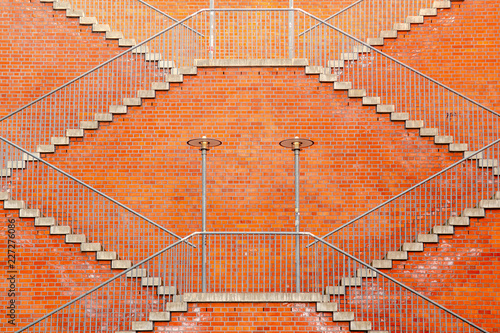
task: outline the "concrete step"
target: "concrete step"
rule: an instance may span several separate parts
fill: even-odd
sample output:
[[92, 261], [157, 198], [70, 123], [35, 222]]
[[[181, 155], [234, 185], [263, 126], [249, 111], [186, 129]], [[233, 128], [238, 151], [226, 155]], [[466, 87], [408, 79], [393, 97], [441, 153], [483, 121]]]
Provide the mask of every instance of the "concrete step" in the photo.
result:
[[449, 145], [449, 151], [452, 152], [464, 152], [468, 150], [468, 144], [458, 143], [454, 143]]
[[157, 63], [158, 68], [163, 69], [175, 68], [175, 62], [172, 61], [168, 61], [162, 60]]
[[437, 16], [437, 9], [435, 8], [422, 8], [421, 10], [420, 8], [419, 15], [422, 16]]
[[120, 39], [119, 40], [119, 46], [124, 47], [131, 47], [136, 45], [136, 40], [134, 39], [126, 38], [122, 38]]
[[166, 80], [169, 82], [174, 83], [182, 83], [183, 81], [183, 75], [179, 74], [169, 74], [166, 76]]
[[124, 38], [124, 36], [122, 32], [120, 31], [107, 31], [105, 37], [106, 39], [115, 40], [119, 40]]
[[374, 271], [370, 269], [364, 268], [360, 269], [357, 269], [356, 275], [357, 277], [368, 278], [373, 278], [377, 276], [377, 273]]
[[93, 32], [107, 32], [112, 30], [108, 24], [103, 24], [95, 23], [97, 24], [93, 24], [92, 29]]
[[93, 25], [98, 23], [97, 18], [95, 17], [80, 17], [79, 22], [82, 25]]
[[171, 320], [171, 316], [170, 312], [151, 312], [149, 315], [149, 321], [150, 321], [157, 322], [155, 321], [167, 322]]
[[450, 235], [454, 234], [454, 227], [449, 225], [443, 225], [439, 226], [434, 226], [433, 228], [433, 232], [434, 234], [443, 235]]
[[332, 319], [334, 322], [343, 321], [353, 321], [354, 319], [354, 312], [334, 312], [332, 318]]
[[420, 252], [424, 250], [423, 243], [415, 242], [411, 242], [413, 243], [404, 243], [402, 247], [402, 250], [408, 252]]
[[462, 217], [451, 217], [448, 219], [448, 223], [449, 225], [458, 226], [467, 226], [470, 224], [469, 219], [469, 217], [464, 216]]
[[442, 9], [446, 9], [451, 8], [451, 1], [447, 0], [441, 1], [443, 0], [433, 1], [433, 8]]
[[64, 235], [71, 234], [71, 227], [69, 226], [58, 226], [54, 225], [50, 227], [50, 234], [55, 235]]
[[66, 129], [66, 136], [70, 138], [73, 137], [83, 137], [84, 135], [84, 130], [82, 129]]
[[379, 105], [381, 101], [380, 97], [363, 97], [362, 102], [363, 105]]
[[56, 10], [64, 10], [71, 9], [71, 3], [63, 1], [55, 1], [53, 4], [53, 9]]
[[481, 208], [493, 209], [497, 209], [500, 208], [500, 200], [490, 199], [488, 200], [481, 200], [479, 206]]
[[489, 168], [498, 167], [498, 160], [496, 159], [479, 159], [478, 162], [478, 166], [481, 168]]
[[68, 9], [66, 11], [66, 16], [70, 18], [76, 18], [83, 17], [85, 16], [83, 11], [82, 10]]
[[365, 89], [349, 89], [348, 92], [348, 97], [353, 98], [359, 98], [367, 96], [365, 95], [367, 94]]
[[35, 226], [54, 226], [55, 224], [55, 219], [52, 217], [40, 217], [35, 219]]
[[398, 31], [396, 30], [385, 30], [380, 32], [380, 37], [383, 38], [389, 38], [394, 39], [392, 38], [397, 38], [398, 34]]
[[102, 248], [100, 243], [82, 243], [81, 246], [81, 251], [84, 252], [97, 252], [102, 251]]
[[19, 213], [19, 216], [22, 218], [33, 218], [40, 217], [40, 210], [38, 209], [21, 209]]
[[64, 137], [51, 137], [51, 145], [69, 145], [70, 141], [68, 137], [66, 136]]
[[371, 322], [367, 321], [351, 321], [350, 324], [350, 330], [353, 331], [368, 331], [372, 329], [372, 325]]
[[165, 310], [172, 312], [184, 312], [188, 311], [188, 306], [187, 302], [169, 302], [165, 303]]
[[359, 54], [357, 53], [352, 52], [348, 53], [345, 53], [341, 54], [341, 60], [346, 61], [353, 61], [358, 60], [359, 56]]
[[140, 98], [145, 98], [143, 99], [150, 98], [155, 98], [156, 94], [155, 95], [155, 90], [140, 90], [137, 92], [137, 96]]
[[169, 90], [169, 82], [153, 82], [151, 86], [152, 89], [156, 91], [158, 90], [165, 91], [165, 90]]
[[99, 125], [98, 121], [81, 121], [80, 124], [80, 128], [82, 129], [93, 130], [98, 129]]
[[466, 158], [470, 157], [470, 160], [477, 160], [482, 159], [484, 155], [483, 152], [478, 153], [474, 154], [476, 153], [472, 151], [465, 151], [464, 154], [464, 158]]
[[393, 260], [406, 260], [408, 259], [408, 255], [406, 251], [389, 251], [386, 256], [386, 259]]
[[345, 295], [345, 286], [327, 286], [325, 292], [328, 295]]
[[112, 260], [111, 264], [111, 268], [114, 269], [127, 269], [131, 267], [132, 267], [132, 262], [129, 260]]
[[353, 52], [362, 53], [369, 53], [371, 52], [371, 48], [367, 46], [360, 44], [353, 46]]
[[395, 106], [393, 105], [377, 105], [377, 113], [393, 113], [395, 110]]
[[[39, 159], [40, 159], [40, 153], [36, 152], [34, 152], [29, 155], [25, 153], [23, 153], [23, 160], [26, 161], [33, 161], [38, 160], [33, 157], [34, 155], [36, 157]], [[33, 155], [33, 156], [31, 156], [32, 154]]]
[[157, 289], [157, 294], [160, 295], [166, 296], [169, 295], [175, 295], [177, 294], [177, 290], [175, 286], [159, 286]]
[[380, 260], [376, 259], [378, 260], [373, 260], [372, 265], [374, 268], [381, 269], [388, 269], [392, 268], [392, 260], [384, 259], [386, 260]]
[[151, 321], [132, 321], [132, 323], [131, 327], [133, 331], [152, 331], [154, 328], [153, 322]]
[[149, 47], [144, 45], [142, 45], [133, 49], [132, 52], [134, 54], [144, 54], [149, 53]]
[[409, 113], [403, 112], [395, 112], [391, 113], [391, 120], [394, 121], [405, 121], [409, 119]]
[[345, 62], [340, 60], [330, 60], [328, 63], [328, 67], [331, 68], [343, 68], [345, 64]]
[[55, 151], [55, 146], [53, 145], [38, 145], [37, 148], [37, 152], [40, 153], [54, 153]]
[[184, 67], [178, 68], [177, 73], [177, 74], [188, 75], [197, 75], [197, 67], [191, 66], [193, 67]]
[[125, 105], [111, 105], [109, 108], [109, 113], [114, 114], [126, 114], [127, 112], [127, 106]]
[[326, 82], [324, 83], [331, 82], [336, 82], [338, 78], [337, 75], [333, 74], [320, 74], [319, 79], [320, 82]]
[[438, 136], [440, 135], [436, 136], [435, 135], [434, 140], [435, 144], [449, 144], [453, 143], [453, 136]]
[[136, 268], [126, 273], [127, 277], [131, 278], [135, 278], [144, 277], [148, 276], [147, 270], [145, 269]]
[[8, 200], [6, 201], [4, 201], [4, 209], [23, 209], [25, 205], [23, 200]]
[[26, 161], [20, 160], [16, 161], [7, 161], [7, 168], [12, 169], [22, 169], [26, 168]]
[[306, 66], [305, 69], [305, 74], [310, 75], [317, 75], [321, 74], [325, 72], [325, 68], [321, 66]]
[[417, 129], [425, 127], [424, 126], [424, 122], [421, 120], [406, 120], [405, 124], [405, 128], [413, 129]]
[[11, 169], [0, 169], [0, 177], [10, 177], [12, 176], [12, 172]]
[[66, 234], [65, 241], [67, 243], [73, 244], [78, 243], [85, 243], [86, 241], [86, 235], [84, 234]]
[[113, 114], [109, 113], [97, 113], [99, 114], [95, 114], [95, 120], [99, 122], [109, 122], [113, 121]]
[[368, 38], [366, 43], [372, 46], [383, 46], [384, 44], [384, 38]]
[[409, 23], [395, 23], [393, 27], [394, 30], [401, 31], [410, 31], [411, 29], [411, 24]]
[[316, 304], [316, 311], [319, 312], [336, 312], [338, 307], [336, 302], [319, 302], [317, 303]]
[[96, 260], [116, 260], [117, 258], [117, 253], [114, 251], [100, 251], [96, 253]]
[[485, 210], [482, 208], [467, 208], [463, 210], [462, 216], [467, 217], [484, 217], [485, 215]]
[[126, 106], [141, 106], [142, 104], [141, 98], [124, 98], [123, 100], [123, 104]]
[[345, 277], [341, 279], [340, 284], [343, 286], [361, 286], [362, 284], [362, 278], [360, 277]]
[[141, 280], [141, 285], [144, 287], [160, 286], [163, 284], [161, 278], [155, 277], [143, 277]]
[[419, 135], [423, 137], [428, 137], [437, 136], [438, 134], [438, 129], [436, 128], [421, 128], [419, 132]]
[[417, 237], [417, 242], [424, 243], [438, 243], [439, 239], [439, 236], [436, 234], [419, 234]]
[[145, 61], [159, 61], [163, 59], [161, 54], [159, 53], [151, 53], [147, 52], [149, 53], [145, 53]]
[[406, 19], [406, 23], [416, 24], [420, 24], [424, 23], [424, 17], [422, 16], [408, 16]]
[[8, 192], [0, 192], [0, 199], [1, 201], [10, 200], [10, 193]]
[[334, 90], [348, 90], [352, 88], [352, 83], [350, 82], [335, 82], [334, 85]]

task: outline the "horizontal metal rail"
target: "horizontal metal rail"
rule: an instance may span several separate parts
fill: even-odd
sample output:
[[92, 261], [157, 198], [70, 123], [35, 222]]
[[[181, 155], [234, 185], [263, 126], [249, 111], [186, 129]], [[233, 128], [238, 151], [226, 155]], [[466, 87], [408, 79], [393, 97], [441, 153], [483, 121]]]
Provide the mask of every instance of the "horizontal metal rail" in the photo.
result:
[[[113, 330], [128, 330], [130, 324], [125, 320], [133, 311], [135, 321], [147, 321], [151, 312], [166, 312], [170, 302], [183, 302], [183, 297], [199, 294], [201, 289], [200, 268], [200, 253], [182, 244], [189, 241], [198, 245], [205, 237], [208, 248], [208, 265], [210, 293], [221, 295], [228, 293], [254, 293], [295, 294], [295, 288], [286, 285], [294, 280], [294, 251], [286, 252], [295, 246], [295, 238], [300, 239], [302, 281], [306, 281], [301, 292], [316, 295], [316, 301], [338, 303], [338, 312], [354, 312], [356, 321], [371, 321], [373, 330], [395, 329], [399, 332], [412, 332], [414, 328], [429, 329], [439, 324], [440, 332], [488, 332], [480, 327], [403, 283], [365, 263], [339, 248], [310, 233], [302, 232], [196, 232], [172, 244], [64, 305], [38, 319], [15, 333], [34, 331], [55, 332], [80, 328], [102, 331], [101, 326]], [[325, 300], [324, 292], [342, 281], [357, 278], [362, 279], [363, 283], [355, 285], [345, 284], [346, 292], [342, 295], [333, 295]], [[314, 249], [305, 252], [304, 245], [312, 240], [318, 241]], [[127, 306], [132, 298], [134, 302], [133, 307]], [[247, 290], [248, 284], [257, 289]], [[138, 272], [148, 273], [138, 276]]]

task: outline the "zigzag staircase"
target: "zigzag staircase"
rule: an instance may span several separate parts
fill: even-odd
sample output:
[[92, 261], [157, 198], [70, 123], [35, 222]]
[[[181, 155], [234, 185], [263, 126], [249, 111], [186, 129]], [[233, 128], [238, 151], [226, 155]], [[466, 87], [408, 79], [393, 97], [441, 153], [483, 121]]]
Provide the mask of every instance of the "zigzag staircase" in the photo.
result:
[[[6, 160], [2, 173], [3, 178], [11, 177], [12, 171], [26, 168], [26, 162], [36, 160], [39, 153], [54, 153], [56, 145], [68, 145], [71, 137], [83, 137], [85, 129], [90, 130], [97, 129], [99, 121], [112, 121], [113, 115], [126, 113], [129, 106], [140, 106], [142, 98], [154, 98], [156, 90], [168, 90], [170, 82], [182, 82], [182, 75], [193, 75], [197, 73], [196, 67], [207, 66], [246, 66], [250, 65], [265, 66], [306, 66], [306, 74], [319, 74], [321, 82], [334, 82], [334, 90], [348, 90], [348, 96], [352, 98], [363, 98], [363, 105], [377, 105], [377, 113], [391, 113], [391, 119], [395, 121], [406, 121], [406, 128], [420, 128], [421, 136], [435, 136], [435, 144], [450, 144], [450, 151], [464, 151], [468, 155], [491, 141], [491, 137], [479, 138], [458, 133], [457, 137], [465, 142], [454, 143], [455, 137], [448, 134], [457, 132], [455, 128], [441, 128], [442, 122], [436, 121], [430, 117], [429, 121], [434, 127], [424, 127], [424, 120], [409, 119], [415, 110], [410, 107], [408, 111], [397, 104], [381, 104], [385, 100], [394, 100], [388, 91], [378, 97], [359, 87], [370, 84], [361, 78], [357, 83], [355, 74], [344, 69], [366, 57], [374, 51], [378, 56], [385, 57], [382, 53], [350, 37], [350, 42], [328, 54], [328, 62], [310, 56], [313, 63], [310, 67], [304, 59], [284, 60], [280, 59], [264, 61], [221, 60], [215, 61], [198, 60], [196, 56], [188, 59], [174, 57], [170, 54], [157, 52], [159, 44], [154, 44], [154, 39], [166, 34], [169, 30], [149, 40], [99, 67], [98, 71], [111, 64], [109, 74], [122, 67], [125, 62], [136, 63], [138, 68], [151, 71], [154, 75], [146, 75], [142, 78], [150, 85], [146, 89], [142, 81], [139, 89], [134, 90], [137, 86], [129, 80], [124, 84], [126, 94], [122, 94], [121, 103], [108, 104], [109, 112], [93, 113], [84, 108], [76, 112], [71, 123], [76, 124], [80, 113], [87, 119], [79, 121], [79, 128], [58, 126], [59, 133], [65, 132], [65, 136], [46, 134], [38, 138], [42, 142], [36, 142], [36, 155], [31, 155], [26, 151], [22, 153], [18, 151]], [[164, 287], [157, 295], [167, 295], [174, 305], [168, 306], [161, 312], [156, 312], [150, 317], [150, 321], [158, 320], [163, 321], [169, 318], [168, 311], [185, 311], [186, 307], [185, 303], [180, 303], [180, 296], [173, 297], [175, 286], [167, 285], [146, 270], [130, 269], [131, 262], [119, 268], [129, 268], [126, 272], [127, 278], [141, 278], [141, 287]], [[40, 212], [33, 209], [26, 209], [25, 204], [19, 200], [11, 200], [10, 194], [4, 193], [2, 197], [5, 208], [21, 209], [21, 216], [38, 218], [39, 224], [54, 223], [50, 218], [40, 216]], [[343, 284], [326, 289], [330, 295], [340, 295], [342, 287], [361, 287], [361, 278], [377, 278], [376, 274], [360, 269], [355, 277], [345, 277], [339, 280]], [[448, 226], [433, 226], [434, 234], [450, 233], [450, 225], [465, 225], [467, 216], [478, 216], [482, 211], [466, 208], [461, 217], [451, 217]], [[351, 331], [366, 330], [373, 332], [371, 323], [365, 320], [354, 321], [354, 314], [348, 311], [333, 316], [334, 320], [351, 321]], [[489, 157], [498, 155], [483, 155], [479, 153], [474, 155], [480, 168], [493, 168], [493, 176], [498, 174], [498, 160]], [[448, 89], [446, 92], [465, 105], [464, 110], [469, 110], [469, 104], [479, 113], [483, 112], [489, 116], [492, 110], [486, 110], [479, 105]], [[65, 237], [71, 241], [83, 243], [82, 250], [93, 251], [102, 250], [101, 245], [85, 243], [86, 237], [79, 234]], [[423, 242], [435, 241], [435, 236], [419, 236], [420, 242], [406, 243], [401, 248], [405, 251], [421, 250]], [[389, 251], [383, 260], [398, 260], [404, 257], [403, 251]], [[151, 324], [138, 322], [132, 325], [132, 331], [152, 330]], [[318, 304], [318, 311], [337, 309], [333, 303], [322, 300]], [[108, 251], [97, 256], [103, 259], [116, 258], [116, 251]], [[36, 110], [43, 109], [42, 98], [27, 107]], [[47, 97], [62, 91], [67, 95], [71, 88], [63, 90], [80, 80], [75, 80]], [[497, 202], [483, 201], [482, 205], [487, 208], [498, 207]], [[4, 128], [2, 135], [8, 138], [19, 139], [9, 131]], [[372, 261], [375, 267], [388, 268], [387, 262]], [[54, 229], [55, 233], [71, 233], [71, 229]], [[32, 152], [24, 140], [16, 142]], [[193, 17], [175, 25], [181, 29], [188, 29], [182, 24]], [[112, 62], [126, 58], [128, 59], [113, 67]], [[409, 19], [410, 23], [422, 23], [420, 19]], [[434, 15], [434, 11], [422, 11], [421, 14]], [[93, 72], [81, 77], [85, 80], [94, 75]], [[382, 38], [392, 38], [393, 34], [384, 33]], [[448, 5], [437, 1], [436, 7]], [[414, 71], [411, 75], [426, 78]], [[439, 90], [448, 88], [438, 84]], [[369, 40], [370, 44], [375, 45], [377, 41]], [[96, 108], [105, 107], [106, 101]], [[20, 114], [26, 107], [15, 112]], [[154, 81], [158, 77], [162, 78], [160, 82]], [[121, 99], [112, 96], [115, 102]], [[135, 90], [137, 97], [131, 97]], [[395, 62], [394, 67], [402, 66]], [[312, 28], [311, 22], [306, 29]], [[388, 63], [393, 59], [385, 58]], [[318, 20], [312, 20], [317, 26]], [[13, 115], [4, 119], [13, 119]], [[122, 73], [129, 73], [126, 68]], [[324, 26], [315, 29], [326, 29]], [[402, 96], [399, 90], [396, 95]], [[72, 15], [80, 14], [72, 11]], [[95, 119], [89, 120], [92, 115]], [[13, 123], [21, 124], [21, 121]]]

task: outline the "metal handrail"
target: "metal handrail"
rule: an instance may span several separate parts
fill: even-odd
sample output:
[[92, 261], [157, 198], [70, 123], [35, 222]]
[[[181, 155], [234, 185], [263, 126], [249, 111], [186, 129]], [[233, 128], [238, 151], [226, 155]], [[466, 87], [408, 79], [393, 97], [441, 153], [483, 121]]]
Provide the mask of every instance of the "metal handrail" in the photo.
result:
[[[490, 148], [499, 143], [500, 143], [500, 138], [468, 156], [461, 159], [431, 176], [389, 199], [364, 213], [329, 232], [321, 237], [321, 240], [345, 228], [366, 216], [374, 212], [387, 205], [408, 193], [418, 188], [450, 170], [466, 161], [473, 159], [474, 157]], [[311, 242], [307, 247], [313, 246], [316, 242]]]
[[12, 146], [36, 160], [44, 164], [50, 168], [60, 173], [81, 185], [85, 187], [91, 191], [103, 197], [121, 207], [129, 212], [146, 221], [150, 224], [178, 239], [182, 238], [171, 231], [153, 221], [141, 214], [137, 212], [120, 202], [114, 199], [91, 186], [57, 167], [26, 150], [12, 142], [1, 136], [0, 135], [0, 140]]
[[194, 239], [197, 236], [218, 236], [229, 235], [256, 236], [263, 235], [286, 236], [294, 236], [298, 237], [302, 236], [309, 237], [324, 245], [334, 251], [344, 256], [358, 264], [362, 267], [381, 276], [419, 298], [424, 300], [457, 319], [484, 333], [488, 333], [486, 330], [459, 315], [453, 311], [436, 302], [412, 288], [383, 272], [364, 262], [352, 255], [319, 237], [309, 232], [247, 232], [230, 231], [226, 232], [195, 232], [183, 238], [150, 256], [142, 261], [135, 264], [131, 267], [93, 288], [81, 295], [47, 314], [15, 332], [20, 333], [32, 327], [53, 315], [69, 307], [87, 296], [108, 285], [131, 272], [138, 269], [149, 262], [184, 242]]
[[[359, 0], [349, 5], [341, 10], [330, 16], [323, 20], [326, 22], [337, 16], [341, 14], [360, 3], [366, 1], [364, 0]], [[315, 25], [300, 33], [299, 36], [302, 36], [312, 30], [321, 25], [321, 23], [316, 25]]]

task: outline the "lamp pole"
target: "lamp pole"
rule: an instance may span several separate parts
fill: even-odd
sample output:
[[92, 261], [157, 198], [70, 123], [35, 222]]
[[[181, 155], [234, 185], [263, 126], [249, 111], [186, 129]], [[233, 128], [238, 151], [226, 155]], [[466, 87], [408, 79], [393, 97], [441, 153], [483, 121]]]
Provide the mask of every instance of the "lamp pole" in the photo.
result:
[[[221, 141], [214, 139], [209, 139], [204, 136], [201, 138], [193, 139], [188, 141], [187, 144], [194, 147], [199, 147], [201, 152], [202, 158], [202, 231], [206, 232], [206, 170], [206, 159], [207, 153], [211, 147], [215, 147], [221, 145], [222, 143]], [[205, 293], [206, 291], [206, 236], [204, 233], [202, 236], [202, 292]]]
[[[299, 138], [298, 136], [294, 138], [281, 141], [280, 144], [282, 147], [289, 148], [294, 152], [294, 162], [295, 184], [295, 228], [297, 233], [300, 232], [300, 163], [300, 150], [311, 146], [315, 143], [308, 139]], [[300, 239], [298, 233], [295, 238], [295, 258], [296, 292], [301, 292], [300, 275]]]

